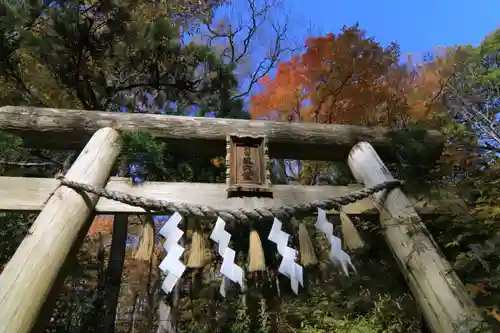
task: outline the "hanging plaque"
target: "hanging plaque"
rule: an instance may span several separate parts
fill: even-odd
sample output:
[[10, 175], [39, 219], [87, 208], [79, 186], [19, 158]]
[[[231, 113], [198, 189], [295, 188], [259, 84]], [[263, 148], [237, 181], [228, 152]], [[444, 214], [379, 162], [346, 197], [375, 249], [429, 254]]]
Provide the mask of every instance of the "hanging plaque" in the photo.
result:
[[228, 193], [228, 197], [254, 197], [258, 196], [265, 197], [272, 197], [270, 174], [268, 168], [269, 159], [267, 149], [267, 139], [264, 137], [255, 137], [231, 135], [227, 137], [227, 153], [226, 157]]

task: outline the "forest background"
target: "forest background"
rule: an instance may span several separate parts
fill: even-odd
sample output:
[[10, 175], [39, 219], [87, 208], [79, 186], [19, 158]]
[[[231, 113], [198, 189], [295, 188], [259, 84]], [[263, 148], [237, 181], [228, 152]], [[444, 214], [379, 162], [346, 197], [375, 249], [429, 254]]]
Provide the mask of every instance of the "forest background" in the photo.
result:
[[[468, 209], [425, 221], [430, 231], [493, 326], [500, 322], [498, 303], [500, 292], [499, 222], [500, 144], [500, 29], [486, 34], [480, 44], [442, 47], [418, 57], [402, 55], [398, 43], [381, 43], [358, 25], [348, 25], [334, 35], [291, 15], [286, 3], [274, 0], [194, 1], [190, 0], [126, 1], [3, 1], [0, 5], [0, 104], [120, 112], [153, 113], [337, 124], [382, 125], [404, 130], [405, 136], [393, 140], [400, 162], [388, 165], [396, 177], [405, 180], [405, 191], [417, 196], [445, 192], [465, 200]], [[374, 221], [357, 221], [368, 246], [364, 251], [352, 253], [360, 274], [346, 278], [322, 259], [319, 270], [311, 272], [311, 288], [297, 297], [283, 287], [280, 295], [269, 291], [245, 301], [236, 292], [223, 299], [219, 298], [215, 259], [189, 271], [172, 297], [159, 292], [161, 248], [156, 232], [165, 219], [152, 220], [142, 217], [114, 217], [97, 216], [72, 266], [54, 310], [42, 324], [44, 332], [317, 332], [424, 332], [425, 328], [407, 287]], [[203, 159], [172, 151], [146, 135], [136, 133], [127, 137], [117, 174], [137, 180], [223, 182], [226, 174], [222, 157]], [[22, 140], [0, 132], [0, 175], [51, 177], [65, 170], [79, 152], [22, 149]], [[344, 163], [274, 160], [273, 183], [315, 185], [342, 185], [354, 182]], [[7, 263], [34, 220], [32, 214], [0, 213], [0, 269]], [[447, 138], [441, 159], [432, 165], [422, 165], [419, 155], [423, 148], [418, 139], [423, 129], [438, 129]], [[325, 252], [320, 239], [315, 244], [318, 253]]]

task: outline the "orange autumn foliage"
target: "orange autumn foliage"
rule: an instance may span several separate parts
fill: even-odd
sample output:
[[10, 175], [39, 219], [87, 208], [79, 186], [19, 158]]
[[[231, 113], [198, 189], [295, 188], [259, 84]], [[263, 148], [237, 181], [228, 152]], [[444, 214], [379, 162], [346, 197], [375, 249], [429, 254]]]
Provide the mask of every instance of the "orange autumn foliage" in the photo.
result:
[[364, 32], [357, 25], [343, 30], [339, 35], [332, 34], [322, 37], [309, 38], [306, 43], [306, 51], [287, 62], [279, 64], [275, 78], [265, 77], [261, 83], [262, 91], [256, 95], [252, 96], [250, 112], [253, 118], [268, 118], [280, 120], [312, 121], [322, 123], [370, 123], [373, 112], [382, 105], [387, 109], [391, 94], [386, 81], [389, 71], [397, 62], [397, 48], [394, 44], [384, 49], [371, 38], [366, 37]]
[[225, 163], [225, 159], [221, 157], [219, 157], [211, 159], [211, 164], [217, 168], [223, 167], [221, 166]]
[[263, 118], [281, 121], [309, 121], [321, 123], [403, 125], [411, 121], [429, 121], [443, 109], [441, 97], [461, 58], [459, 50], [451, 48], [436, 51], [432, 60], [416, 65], [409, 56], [404, 66], [399, 64], [398, 47], [394, 45], [384, 48], [372, 38], [366, 37], [364, 32], [355, 26], [348, 28], [344, 28], [339, 35], [331, 34], [326, 36], [310, 38], [306, 41], [306, 48], [305, 52], [292, 58], [290, 61], [279, 63], [274, 78], [267, 76], [260, 81], [261, 91], [253, 96], [250, 101], [250, 113], [253, 119]]
[[400, 91], [400, 96], [405, 99], [407, 107], [407, 116], [413, 120], [420, 121], [431, 118], [441, 111], [443, 106], [441, 99], [444, 92], [448, 87], [449, 82], [460, 63], [462, 55], [459, 49], [448, 48], [446, 49], [437, 49], [434, 53], [433, 59], [424, 62], [420, 64], [414, 64], [410, 55], [405, 66], [406, 75], [395, 83], [400, 87], [404, 87], [404, 91]]
[[87, 234], [87, 236], [92, 237], [98, 236], [100, 234], [110, 234], [112, 231], [113, 227], [114, 215], [97, 215], [94, 219], [91, 225]]
[[251, 105], [250, 112], [253, 118], [265, 118], [275, 120], [296, 120], [300, 121], [305, 116], [304, 112], [308, 109], [305, 103], [309, 96], [307, 89], [310, 85], [305, 68], [301, 65], [299, 56], [296, 56], [288, 62], [283, 62], [278, 64], [276, 76], [274, 80], [267, 76], [263, 77], [260, 84], [263, 89], [261, 93], [251, 97]]

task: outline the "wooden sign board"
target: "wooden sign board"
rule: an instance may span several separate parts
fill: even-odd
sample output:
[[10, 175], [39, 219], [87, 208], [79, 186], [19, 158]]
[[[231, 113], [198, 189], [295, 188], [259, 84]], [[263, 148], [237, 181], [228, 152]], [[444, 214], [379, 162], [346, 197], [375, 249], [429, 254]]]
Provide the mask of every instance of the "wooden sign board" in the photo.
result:
[[228, 197], [272, 197], [270, 174], [268, 168], [269, 160], [267, 146], [267, 139], [264, 137], [257, 137], [237, 136], [227, 136], [227, 146], [226, 163], [227, 169], [226, 173], [228, 189]]

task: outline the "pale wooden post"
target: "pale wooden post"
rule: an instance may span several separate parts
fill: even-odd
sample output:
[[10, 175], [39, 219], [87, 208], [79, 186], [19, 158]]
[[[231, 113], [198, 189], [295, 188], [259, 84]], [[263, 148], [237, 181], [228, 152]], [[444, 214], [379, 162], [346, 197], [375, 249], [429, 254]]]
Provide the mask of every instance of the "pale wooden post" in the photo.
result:
[[[89, 226], [87, 222], [95, 207], [98, 197], [91, 194], [81, 194], [70, 188], [61, 185], [54, 193], [38, 216], [32, 227], [9, 262], [0, 276], [0, 333], [29, 333], [44, 302], [75, 241]], [[110, 128], [104, 128], [99, 130], [94, 134], [68, 172], [66, 176], [69, 180], [81, 182], [100, 188], [104, 187], [109, 177], [112, 168], [120, 151], [119, 138], [118, 132]]]
[[[444, 333], [473, 332], [481, 323], [482, 319], [473, 301], [466, 291], [462, 283], [440, 251], [437, 245], [407, 198], [401, 189], [397, 188], [389, 192], [383, 191], [373, 195], [373, 199], [380, 212], [380, 223], [389, 246], [425, 318], [427, 324], [433, 333]], [[371, 145], [366, 142], [360, 142], [352, 148], [348, 158], [348, 164], [357, 181], [368, 187], [390, 180], [394, 179]]]

